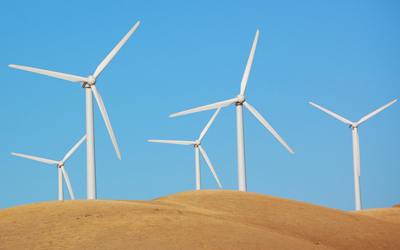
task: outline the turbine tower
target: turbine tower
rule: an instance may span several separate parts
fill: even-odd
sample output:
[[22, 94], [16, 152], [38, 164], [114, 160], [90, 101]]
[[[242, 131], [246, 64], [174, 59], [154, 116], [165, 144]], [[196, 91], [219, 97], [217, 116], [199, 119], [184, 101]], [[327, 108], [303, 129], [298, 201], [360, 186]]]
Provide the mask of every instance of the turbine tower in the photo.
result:
[[221, 189], [222, 187], [213, 167], [205, 151], [202, 147], [201, 145], [201, 141], [211, 125], [220, 110], [220, 108], [219, 107], [206, 126], [201, 133], [199, 137], [196, 141], [186, 141], [164, 140], [149, 140], [149, 142], [167, 143], [172, 144], [189, 145], [193, 145], [195, 149], [196, 179], [196, 190], [200, 190], [201, 188], [200, 166], [199, 150], [200, 150], [207, 163]]
[[309, 103], [314, 106], [331, 115], [341, 121], [350, 125], [350, 129], [352, 130], [353, 156], [354, 183], [355, 191], [355, 202], [356, 210], [362, 210], [361, 202], [360, 179], [360, 156], [359, 141], [359, 137], [357, 129], [359, 125], [370, 118], [391, 105], [397, 101], [396, 99], [362, 118], [357, 122], [352, 122], [314, 103], [310, 102]]
[[37, 73], [74, 82], [82, 82], [81, 86], [86, 90], [86, 123], [87, 145], [87, 199], [96, 199], [97, 196], [96, 191], [96, 181], [95, 158], [94, 131], [93, 104], [93, 93], [97, 102], [110, 136], [117, 155], [121, 161], [121, 158], [119, 150], [105, 106], [95, 84], [98, 77], [129, 38], [139, 25], [141, 21], [138, 21], [117, 45], [100, 64], [96, 69], [93, 75], [86, 77], [77, 76], [63, 73], [29, 67], [10, 64], [10, 67]]
[[63, 190], [63, 174], [69, 190], [70, 195], [72, 200], [74, 200], [74, 197], [72, 189], [69, 178], [68, 177], [67, 171], [65, 170], [64, 165], [66, 161], [82, 143], [86, 138], [86, 134], [65, 156], [61, 161], [50, 160], [48, 159], [32, 156], [16, 153], [12, 153], [10, 154], [14, 155], [34, 160], [42, 162], [49, 164], [56, 164], [58, 169], [58, 174], [59, 200], [63, 200], [64, 195]]
[[278, 134], [258, 112], [258, 111], [247, 102], [245, 100], [245, 96], [244, 96], [252, 64], [259, 34], [259, 30], [257, 30], [253, 44], [250, 54], [240, 86], [240, 93], [235, 98], [220, 102], [203, 106], [185, 111], [180, 112], [170, 115], [170, 117], [173, 117], [193, 113], [227, 106], [232, 104], [236, 104], [237, 124], [237, 140], [238, 162], [238, 175], [239, 191], [247, 191], [246, 178], [245, 158], [244, 143], [243, 120], [243, 105], [270, 131], [283, 145], [287, 150], [293, 154], [293, 152], [291, 149], [283, 140]]

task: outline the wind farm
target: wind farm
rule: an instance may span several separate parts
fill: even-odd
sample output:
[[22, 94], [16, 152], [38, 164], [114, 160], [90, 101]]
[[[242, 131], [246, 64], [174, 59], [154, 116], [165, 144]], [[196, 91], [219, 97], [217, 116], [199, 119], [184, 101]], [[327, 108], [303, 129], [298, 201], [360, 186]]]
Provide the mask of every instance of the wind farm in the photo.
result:
[[[400, 149], [400, 106], [396, 102], [400, 91], [399, 52], [400, 3], [288, 2], [223, 3], [219, 2], [174, 2], [134, 3], [123, 0], [117, 4], [104, 0], [94, 3], [78, 2], [28, 2], [18, 0], [2, 4], [1, 76], [2, 131], [0, 149], [0, 248], [13, 249], [36, 248], [205, 249], [395, 249], [399, 245]], [[349, 126], [352, 133], [333, 122], [331, 115]], [[99, 107], [93, 109], [93, 94]]]
[[77, 76], [63, 73], [29, 67], [10, 64], [10, 67], [45, 75], [74, 82], [82, 82], [81, 86], [85, 89], [86, 95], [86, 125], [87, 147], [87, 199], [96, 199], [96, 177], [95, 156], [94, 133], [93, 104], [93, 95], [94, 95], [102, 115], [117, 155], [121, 161], [121, 156], [119, 150], [109, 118], [104, 104], [100, 94], [95, 85], [97, 78], [114, 57], [140, 24], [139, 20], [117, 45], [99, 65], [93, 75], [86, 77]]
[[290, 153], [294, 154], [293, 150], [289, 147], [286, 143], [272, 127], [261, 115], [258, 111], [247, 102], [245, 100], [245, 96], [244, 96], [253, 60], [257, 44], [259, 34], [259, 30], [257, 30], [253, 43], [249, 58], [246, 67], [240, 86], [240, 93], [235, 98], [220, 102], [203, 106], [201, 107], [188, 110], [172, 114], [170, 117], [174, 117], [187, 114], [218, 108], [224, 107], [232, 104], [236, 104], [237, 130], [237, 146], [238, 168], [238, 185], [240, 191], [247, 191], [246, 176], [245, 154], [244, 143], [243, 113], [243, 105], [261, 122]]

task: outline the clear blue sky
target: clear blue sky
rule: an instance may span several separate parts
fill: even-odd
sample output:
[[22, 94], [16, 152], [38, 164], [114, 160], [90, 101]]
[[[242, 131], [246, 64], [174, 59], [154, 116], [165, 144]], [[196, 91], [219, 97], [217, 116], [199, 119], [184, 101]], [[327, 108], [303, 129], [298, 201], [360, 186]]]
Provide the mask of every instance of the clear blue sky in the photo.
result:
[[[351, 130], [343, 123], [307, 103], [312, 101], [354, 122], [400, 96], [400, 3], [396, 1], [255, 1], [204, 1], [193, 3], [182, 1], [19, 1], [3, 1], [0, 5], [0, 79], [1, 83], [0, 184], [0, 208], [58, 199], [57, 167], [13, 156], [13, 152], [60, 160], [85, 133], [85, 93], [79, 84], [10, 68], [7, 64], [18, 64], [83, 76], [92, 75], [99, 64], [137, 21], [141, 21], [140, 26], [100, 76], [96, 84], [106, 106], [122, 156], [121, 162], [117, 157], [98, 108], [95, 103], [95, 125], [97, 176], [97, 194], [100, 199], [148, 200], [167, 195], [195, 189], [194, 149], [190, 146], [149, 143], [147, 139], [195, 140], [213, 114], [213, 110], [174, 118], [167, 117], [172, 113], [232, 98], [237, 95], [256, 30], [261, 30], [246, 93], [246, 100], [258, 110], [296, 153], [291, 155], [248, 110], [244, 111], [244, 125], [248, 191], [291, 199], [348, 211], [354, 210], [354, 192]], [[400, 101], [359, 126], [361, 157], [361, 192], [363, 208], [388, 207], [400, 203]], [[215, 168], [224, 189], [238, 190], [236, 140], [235, 107], [231, 105], [222, 109], [201, 143]], [[86, 199], [86, 142], [65, 163], [76, 198]], [[202, 157], [202, 188], [213, 189], [219, 188]], [[65, 199], [70, 197], [65, 187]]]

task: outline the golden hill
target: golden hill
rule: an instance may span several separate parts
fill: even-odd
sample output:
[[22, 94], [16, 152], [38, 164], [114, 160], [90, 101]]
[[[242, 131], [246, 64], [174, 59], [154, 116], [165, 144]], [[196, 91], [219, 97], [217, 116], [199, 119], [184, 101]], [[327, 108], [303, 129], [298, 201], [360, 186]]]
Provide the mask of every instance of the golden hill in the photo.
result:
[[400, 208], [373, 209], [356, 212], [346, 212], [296, 201], [248, 192], [221, 190], [202, 190], [185, 192], [147, 201], [99, 200], [74, 200], [45, 202], [26, 205], [0, 210], [0, 249], [365, 249], [400, 249]]

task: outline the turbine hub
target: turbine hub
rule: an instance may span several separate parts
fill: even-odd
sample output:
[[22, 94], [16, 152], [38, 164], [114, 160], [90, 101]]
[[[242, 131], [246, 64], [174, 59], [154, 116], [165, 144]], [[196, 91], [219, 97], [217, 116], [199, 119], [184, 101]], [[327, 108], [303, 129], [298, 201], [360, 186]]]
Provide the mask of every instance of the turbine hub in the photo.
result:
[[86, 82], [82, 82], [81, 86], [83, 87], [81, 88], [91, 88], [92, 85], [95, 85], [96, 81], [96, 77], [95, 79], [93, 76], [89, 76], [87, 77], [88, 81]]
[[238, 100], [236, 104], [239, 105], [241, 105], [245, 100], [245, 99], [244, 95], [237, 95], [237, 97], [236, 97]]
[[355, 124], [354, 122], [351, 126], [350, 124], [350, 129], [353, 130], [358, 127], [359, 124], [355, 122]]
[[194, 147], [195, 146], [196, 147], [200, 145], [201, 143], [201, 141], [197, 140], [196, 139]]
[[96, 78], [94, 78], [94, 77], [90, 75], [90, 76], [87, 77], [88, 81], [87, 82], [88, 85], [94, 85], [96, 82]]

